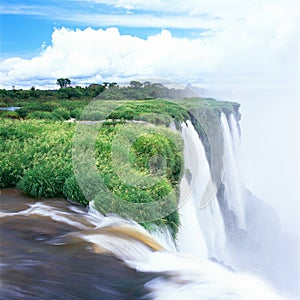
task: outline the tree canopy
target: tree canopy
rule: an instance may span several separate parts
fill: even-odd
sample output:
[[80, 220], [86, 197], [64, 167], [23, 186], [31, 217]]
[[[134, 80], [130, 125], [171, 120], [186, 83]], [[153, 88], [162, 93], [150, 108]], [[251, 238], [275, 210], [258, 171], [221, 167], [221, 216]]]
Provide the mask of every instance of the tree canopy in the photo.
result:
[[65, 88], [69, 86], [70, 86], [71, 82], [72, 81], [68, 78], [59, 78], [58, 80], [57, 78], [56, 84], [60, 86], [60, 88]]

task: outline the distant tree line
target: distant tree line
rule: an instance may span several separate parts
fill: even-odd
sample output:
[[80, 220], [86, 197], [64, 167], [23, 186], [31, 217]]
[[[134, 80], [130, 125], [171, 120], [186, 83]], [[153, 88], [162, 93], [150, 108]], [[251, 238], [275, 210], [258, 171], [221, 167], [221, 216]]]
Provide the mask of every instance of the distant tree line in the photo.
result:
[[127, 86], [120, 87], [117, 82], [104, 82], [101, 84], [93, 83], [85, 87], [78, 86], [74, 87], [71, 86], [71, 80], [68, 78], [60, 78], [55, 82], [61, 88], [53, 90], [42, 90], [32, 87], [28, 90], [16, 89], [15, 86], [10, 90], [0, 89], [0, 106], [5, 106], [18, 101], [47, 101], [63, 99], [66, 100], [74, 100], [78, 99], [83, 100], [83, 99], [90, 100], [91, 98], [101, 100], [146, 99], [155, 99], [159, 98], [168, 99], [177, 99], [195, 97], [200, 95], [188, 88], [183, 89], [169, 88], [160, 83], [152, 83], [148, 81], [142, 83], [134, 80]]
[[148, 81], [142, 83], [138, 81], [132, 80], [128, 86], [121, 87], [117, 84], [111, 85], [108, 86], [108, 89], [104, 89], [96, 98], [97, 99], [111, 100], [112, 99], [118, 100], [127, 99], [155, 99], [159, 98], [168, 99], [178, 99], [195, 97], [199, 96], [198, 91], [188, 88], [182, 89], [170, 88], [160, 83], [152, 83]]

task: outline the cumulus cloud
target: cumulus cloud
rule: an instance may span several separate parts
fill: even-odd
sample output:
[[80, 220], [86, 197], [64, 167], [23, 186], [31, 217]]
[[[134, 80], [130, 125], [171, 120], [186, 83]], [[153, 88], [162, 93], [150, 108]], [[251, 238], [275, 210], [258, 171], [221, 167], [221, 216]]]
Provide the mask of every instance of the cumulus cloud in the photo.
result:
[[[230, 0], [232, 4], [236, 4], [238, 13], [234, 9], [231, 15], [224, 5], [217, 5], [217, 1], [210, 1], [210, 8], [216, 8], [216, 17], [220, 11], [224, 17], [227, 13], [233, 18], [238, 15], [242, 16], [228, 23], [223, 23], [223, 29], [211, 26], [213, 30], [204, 35], [193, 38], [182, 38], [174, 37], [168, 30], [164, 30], [159, 34], [143, 39], [133, 36], [120, 34], [117, 28], [99, 29], [72, 30], [65, 28], [55, 29], [52, 35], [52, 43], [37, 56], [30, 59], [14, 57], [6, 59], [0, 62], [0, 81], [3, 87], [18, 86], [46, 85], [53, 84], [58, 77], [70, 77], [75, 84], [84, 84], [111, 80], [120, 82], [141, 77], [163, 77], [183, 82], [200, 83], [204, 85], [243, 81], [258, 83], [262, 81], [282, 82], [288, 78], [295, 78], [297, 67], [299, 40], [297, 29], [297, 20], [289, 9], [273, 4], [258, 5], [258, 1], [253, 1], [257, 6], [245, 15], [239, 12], [239, 8], [246, 13], [244, 1]], [[146, 2], [137, 0], [125, 1], [99, 1], [100, 2], [123, 7], [139, 8]], [[191, 14], [206, 11], [203, 3], [199, 4], [197, 0], [187, 0], [186, 4]], [[157, 7], [163, 8], [169, 1], [157, 1]], [[181, 6], [178, 0], [177, 9]]]

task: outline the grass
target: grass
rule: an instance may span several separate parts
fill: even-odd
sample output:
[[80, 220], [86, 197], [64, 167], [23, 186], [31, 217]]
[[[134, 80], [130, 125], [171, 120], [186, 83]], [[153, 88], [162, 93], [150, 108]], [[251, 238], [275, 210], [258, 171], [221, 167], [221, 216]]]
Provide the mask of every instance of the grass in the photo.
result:
[[[0, 187], [16, 186], [26, 193], [38, 198], [55, 197], [63, 197], [77, 202], [86, 206], [90, 200], [94, 200], [95, 194], [88, 194], [83, 192], [75, 175], [72, 159], [73, 136], [75, 132], [76, 124], [59, 121], [41, 120], [21, 120], [1, 119], [0, 124]], [[129, 149], [131, 160], [126, 167], [133, 170], [137, 178], [147, 176], [152, 179], [154, 171], [159, 181], [146, 188], [136, 186], [124, 181], [119, 171], [118, 175], [111, 154], [114, 139], [124, 123], [120, 122], [107, 122], [99, 130], [94, 151], [96, 159], [97, 174], [109, 192], [102, 195], [110, 205], [109, 210], [104, 205], [103, 199], [97, 200], [97, 208], [104, 213], [113, 212], [111, 204], [114, 198], [120, 199], [124, 202], [139, 203], [147, 203], [154, 202], [168, 195], [172, 189], [178, 189], [179, 174], [181, 167], [176, 164], [182, 164], [181, 149], [175, 149], [174, 145], [162, 134], [169, 131], [165, 128], [160, 128], [160, 135], [144, 136]], [[176, 233], [179, 223], [179, 219], [177, 215], [177, 201], [173, 199], [173, 208], [168, 210], [170, 216], [161, 214], [159, 219], [155, 214], [149, 219], [156, 224], [168, 224]], [[160, 174], [159, 163], [153, 161], [151, 167], [149, 163], [152, 157], [151, 151], [164, 157], [167, 162], [167, 172]], [[86, 173], [84, 177], [87, 181], [85, 188], [91, 193], [97, 184]], [[160, 148], [155, 147], [159, 141]], [[147, 153], [146, 148], [151, 149]], [[84, 137], [82, 142], [86, 142]], [[100, 191], [96, 190], [98, 195]]]

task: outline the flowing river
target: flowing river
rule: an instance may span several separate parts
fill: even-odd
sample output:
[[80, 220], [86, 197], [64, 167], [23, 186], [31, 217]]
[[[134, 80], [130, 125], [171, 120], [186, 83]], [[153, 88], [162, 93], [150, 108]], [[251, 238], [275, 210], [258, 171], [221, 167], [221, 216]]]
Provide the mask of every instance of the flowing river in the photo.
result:
[[[98, 217], [90, 215], [85, 209], [61, 199], [45, 200], [39, 202], [35, 199], [26, 196], [16, 189], [3, 189], [0, 194], [1, 216], [0, 236], [1, 242], [1, 290], [0, 295], [1, 299], [139, 299], [150, 291], [145, 287], [145, 283], [151, 281], [157, 274], [139, 272], [125, 265], [123, 261], [112, 255], [107, 255], [106, 249], [94, 249], [94, 245], [80, 238], [80, 232], [90, 229], [95, 229]], [[107, 236], [113, 236], [114, 232], [106, 232]]]
[[175, 249], [175, 245], [167, 231], [159, 230], [151, 235], [135, 222], [122, 219], [117, 216], [101, 216], [92, 209], [88, 210], [62, 199], [50, 199], [38, 200], [24, 195], [16, 189], [2, 189], [0, 195], [1, 210], [0, 214], [1, 226], [1, 299], [194, 299], [280, 299], [264, 282], [251, 276], [234, 272], [206, 259], [199, 259], [179, 253]]

